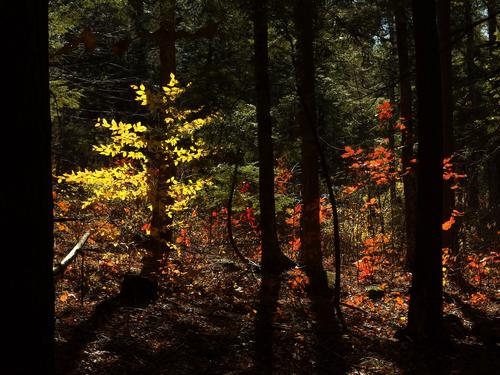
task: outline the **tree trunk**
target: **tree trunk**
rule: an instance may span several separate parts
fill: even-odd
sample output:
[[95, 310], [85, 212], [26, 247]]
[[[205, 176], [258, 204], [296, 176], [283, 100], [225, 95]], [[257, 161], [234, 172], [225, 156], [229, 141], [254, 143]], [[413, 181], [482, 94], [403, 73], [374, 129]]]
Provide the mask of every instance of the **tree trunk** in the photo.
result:
[[280, 251], [276, 229], [274, 190], [274, 161], [272, 137], [271, 99], [270, 84], [268, 69], [269, 65], [268, 46], [268, 0], [255, 0], [253, 13], [254, 19], [254, 38], [256, 97], [256, 106], [258, 129], [259, 175], [259, 195], [262, 256], [261, 260], [262, 272], [262, 281], [260, 291], [260, 299], [256, 319], [256, 365], [264, 373], [272, 373], [273, 361], [272, 345], [273, 339], [273, 321], [276, 310], [280, 287], [280, 279], [279, 275], [284, 269], [293, 267], [293, 262], [284, 256]]
[[259, 374], [273, 374], [273, 351], [274, 317], [276, 311], [281, 285], [280, 275], [276, 273], [263, 271], [259, 297], [259, 303], [257, 309], [257, 314], [255, 320], [255, 364]]
[[496, 41], [496, 37], [495, 33], [498, 27], [497, 17], [493, 16], [493, 15], [496, 10], [495, 4], [497, 0], [486, 0], [487, 6], [488, 18], [489, 16], [488, 25], [488, 40], [492, 50], [493, 48], [494, 50], [494, 45]]
[[[5, 73], [3, 83], [8, 90], [1, 99], [3, 113], [8, 114], [9, 124], [2, 131], [2, 138], [9, 141], [3, 145], [3, 153], [11, 156], [3, 165], [4, 178], [1, 185], [0, 204], [4, 224], [1, 231], [2, 238], [15, 241], [16, 247], [3, 246], [2, 260], [6, 266], [2, 273], [4, 315], [2, 336], [7, 344], [2, 350], [2, 360], [0, 364], [0, 374], [33, 374], [34, 366], [40, 374], [54, 374], [54, 294], [52, 270], [53, 266], [53, 227], [51, 169], [51, 132], [49, 107], [48, 46], [48, 3], [43, 1], [36, 2], [22, 0], [14, 2], [4, 2], [0, 5], [1, 29], [3, 35], [8, 35], [2, 46]], [[12, 22], [14, 17], [21, 17], [17, 22]], [[19, 265], [19, 257], [24, 259]]]
[[143, 260], [143, 267], [141, 271], [141, 275], [146, 276], [153, 275], [158, 272], [162, 258], [165, 253], [169, 248], [169, 244], [173, 243], [173, 229], [172, 227], [173, 219], [166, 214], [170, 206], [174, 203], [172, 198], [168, 195], [170, 188], [170, 184], [164, 182], [176, 175], [176, 169], [172, 162], [162, 160], [158, 160], [157, 165], [158, 174], [152, 197], [152, 207], [151, 236], [153, 240], [148, 247], [148, 253]]
[[[317, 319], [317, 331], [319, 347], [318, 370], [324, 370], [328, 362], [335, 362], [338, 371], [345, 365], [324, 350], [328, 348], [338, 346], [339, 341], [336, 335], [339, 330], [337, 325], [326, 273], [323, 266], [320, 229], [320, 195], [318, 171], [319, 151], [315, 143], [315, 135], [317, 131], [317, 122], [315, 92], [315, 75], [313, 42], [314, 38], [313, 21], [314, 2], [310, 0], [297, 0], [295, 4], [295, 15], [297, 38], [297, 57], [296, 61], [297, 83], [297, 89], [300, 102], [298, 117], [301, 142], [301, 186], [302, 202], [301, 231], [300, 235], [301, 245], [300, 260], [309, 278], [309, 284], [307, 290], [312, 302], [312, 307]], [[331, 340], [336, 340], [334, 344]]]
[[176, 74], [176, 34], [175, 36], [176, 21], [175, 16], [176, 0], [160, 0], [160, 37], [159, 41], [160, 59], [160, 81], [162, 86], [166, 86], [170, 81], [170, 73]]
[[254, 41], [255, 63], [256, 101], [256, 106], [258, 129], [259, 177], [260, 224], [262, 247], [262, 266], [265, 271], [281, 272], [283, 269], [293, 267], [293, 262], [285, 257], [280, 251], [276, 229], [274, 189], [274, 158], [272, 136], [271, 99], [270, 82], [268, 72], [269, 61], [268, 52], [267, 0], [256, 0], [254, 12]]
[[435, 1], [413, 0], [413, 13], [416, 55], [417, 90], [418, 106], [418, 136], [417, 203], [416, 252], [410, 296], [408, 324], [408, 334], [418, 341], [435, 340], [441, 338], [442, 314], [443, 309], [442, 298], [442, 200], [443, 183], [442, 172], [443, 148], [443, 133], [441, 99], [440, 54], [436, 18]]
[[[173, 203], [173, 199], [168, 194], [171, 186], [166, 181], [176, 176], [177, 170], [172, 161], [164, 160], [161, 156], [156, 162], [157, 178], [155, 187], [151, 194], [152, 208], [151, 235], [153, 240], [143, 261], [143, 268], [140, 273], [145, 276], [157, 273], [164, 253], [169, 249], [168, 245], [172, 244], [173, 238], [173, 230], [172, 230], [173, 218], [167, 215], [167, 209]], [[175, 23], [175, 12], [176, 0], [160, 0], [160, 14], [159, 50], [160, 62], [160, 83], [162, 87], [168, 85], [170, 81], [170, 74], [176, 74]], [[166, 126], [162, 119], [160, 119], [159, 127]]]
[[[488, 188], [489, 192], [488, 197], [488, 207], [492, 218], [496, 218], [500, 217], [500, 147], [497, 146], [489, 156], [488, 163]], [[497, 221], [497, 227], [499, 224]]]
[[301, 231], [300, 235], [301, 245], [300, 259], [310, 278], [310, 290], [313, 295], [323, 295], [327, 289], [327, 279], [322, 263], [321, 239], [320, 230], [320, 202], [318, 152], [314, 142], [313, 132], [317, 131], [316, 126], [315, 80], [314, 73], [312, 11], [313, 5], [311, 0], [298, 0], [296, 6], [297, 54], [298, 92], [300, 103], [298, 117], [301, 142], [301, 186], [302, 202]]
[[467, 173], [468, 179], [468, 195], [467, 208], [470, 213], [475, 214], [479, 208], [479, 170], [480, 156], [477, 151], [481, 148], [480, 142], [484, 139], [483, 134], [478, 134], [474, 126], [474, 122], [479, 112], [480, 102], [480, 96], [476, 84], [477, 68], [474, 61], [475, 55], [475, 46], [474, 29], [472, 26], [472, 5], [471, 0], [464, 0], [464, 21], [467, 32], [466, 40], [465, 63], [465, 67], [469, 83], [468, 88], [468, 100], [469, 104], [468, 113], [466, 117], [466, 126], [474, 134], [471, 143], [472, 153], [469, 164], [469, 169]]
[[[493, 147], [493, 151], [489, 154], [488, 163], [488, 207], [493, 218], [500, 218], [500, 147]], [[496, 10], [495, 7], [496, 0], [487, 0], [487, 8], [489, 20], [488, 23], [488, 38], [490, 46], [490, 53], [495, 52], [495, 44], [497, 40], [495, 33], [498, 27], [497, 17], [493, 15]]]
[[[136, 36], [143, 35], [147, 31], [146, 26], [146, 20], [144, 14], [144, 0], [127, 0], [128, 8], [131, 20], [133, 24]], [[142, 77], [147, 71], [147, 51], [148, 45], [142, 41], [139, 43], [137, 43], [137, 53], [133, 65], [135, 72], [135, 77]], [[134, 82], [135, 85], [139, 82]]]
[[407, 267], [411, 270], [414, 264], [416, 240], [416, 186], [415, 175], [411, 161], [413, 157], [414, 131], [414, 124], [412, 110], [412, 95], [408, 41], [408, 28], [406, 7], [403, 1], [395, 0], [394, 2], [399, 74], [400, 106], [400, 114], [401, 120], [405, 127], [402, 131], [402, 161], [405, 216], [405, 225], [407, 249], [406, 262], [407, 260]]
[[[395, 58], [397, 53], [397, 47], [394, 23], [393, 18], [390, 14], [387, 17], [389, 36], [391, 48], [391, 52], [390, 53], [391, 59]], [[398, 196], [397, 198], [396, 180], [391, 178], [390, 185], [391, 213], [391, 229], [394, 229], [394, 208], [397, 204]], [[389, 139], [389, 148], [393, 154], [395, 151], [395, 130], [392, 119], [386, 122], [387, 127], [384, 129], [388, 139]], [[388, 90], [388, 95], [391, 105], [393, 105], [395, 101], [395, 84], [391, 84]], [[390, 77], [396, 76], [396, 72], [394, 66], [391, 64], [388, 68], [388, 73]], [[391, 163], [392, 168], [396, 169], [396, 159], [394, 158]]]
[[[438, 0], [438, 5], [437, 9], [439, 36], [441, 52], [441, 73], [442, 95], [443, 127], [443, 152], [444, 158], [448, 158], [452, 156], [454, 152], [453, 117], [452, 92], [451, 80], [452, 70], [451, 42], [450, 33], [450, 0]], [[455, 207], [455, 192], [451, 188], [454, 183], [451, 179], [444, 181], [443, 200], [443, 216], [442, 221], [445, 222], [449, 220]], [[457, 225], [455, 224], [447, 231], [443, 232], [443, 248], [449, 248], [451, 253], [456, 255], [458, 251]]]

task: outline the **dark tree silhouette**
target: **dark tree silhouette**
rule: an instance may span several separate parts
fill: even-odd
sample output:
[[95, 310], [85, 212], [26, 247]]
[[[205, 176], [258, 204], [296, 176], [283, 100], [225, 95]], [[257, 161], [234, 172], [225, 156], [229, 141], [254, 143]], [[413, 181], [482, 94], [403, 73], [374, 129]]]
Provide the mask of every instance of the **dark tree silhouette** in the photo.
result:
[[[172, 162], [160, 159], [155, 161], [158, 171], [158, 181], [152, 202], [152, 209], [151, 232], [154, 241], [150, 249], [150, 253], [144, 258], [144, 266], [141, 272], [146, 276], [157, 273], [159, 268], [161, 259], [166, 249], [166, 243], [172, 243], [172, 239], [173, 233], [172, 228], [173, 218], [166, 215], [166, 207], [172, 204], [173, 200], [168, 193], [170, 188], [169, 184], [162, 182], [168, 180], [176, 175], [177, 169]], [[175, 14], [176, 0], [159, 0], [160, 16], [160, 25], [157, 34], [159, 48], [160, 80], [161, 87], [169, 85], [170, 80], [170, 74], [176, 74], [176, 55]], [[158, 126], [165, 126], [161, 122]]]
[[276, 228], [274, 189], [274, 158], [272, 136], [271, 99], [270, 81], [268, 70], [269, 65], [268, 46], [268, 0], [255, 0], [253, 12], [254, 30], [255, 75], [256, 89], [256, 106], [258, 129], [259, 179], [260, 224], [261, 232], [262, 256], [261, 262], [262, 270], [262, 280], [260, 292], [260, 298], [256, 320], [256, 363], [260, 371], [266, 373], [272, 373], [272, 355], [273, 317], [276, 310], [280, 287], [280, 272], [293, 266], [294, 263], [282, 254], [279, 247]]
[[297, 92], [299, 99], [299, 109], [298, 118], [301, 143], [301, 189], [302, 207], [300, 240], [301, 242], [300, 261], [304, 268], [309, 279], [307, 290], [312, 302], [312, 309], [317, 317], [316, 331], [318, 338], [318, 351], [319, 357], [317, 367], [319, 372], [327, 371], [333, 366], [337, 373], [342, 373], [344, 365], [343, 359], [338, 354], [341, 345], [338, 335], [340, 331], [338, 323], [335, 319], [335, 310], [332, 301], [332, 297], [323, 263], [323, 256], [321, 247], [320, 216], [319, 161], [320, 153], [316, 139], [317, 131], [317, 110], [315, 96], [314, 30], [313, 21], [315, 8], [312, 0], [296, 0], [294, 9], [297, 40], [296, 55]]
[[[399, 71], [400, 111], [400, 116], [405, 126], [402, 132], [402, 165], [404, 172], [412, 168], [411, 160], [413, 159], [414, 125], [412, 109], [411, 66], [409, 57], [408, 36], [408, 22], [406, 2], [394, 0], [393, 7], [395, 16], [396, 38]], [[413, 265], [415, 254], [415, 217], [416, 188], [415, 175], [412, 173], [404, 173], [403, 178], [405, 216], [405, 224], [407, 255], [407, 266], [411, 269]]]
[[[452, 156], [454, 151], [453, 119], [452, 90], [452, 63], [451, 46], [450, 23], [450, 0], [439, 0], [437, 11], [439, 36], [441, 51], [441, 71], [442, 93], [443, 121], [443, 154], [444, 158], [448, 158]], [[451, 188], [453, 184], [452, 180], [448, 180], [444, 182], [443, 203], [443, 222], [448, 221], [455, 207], [455, 191]], [[448, 248], [456, 255], [458, 250], [457, 229], [457, 225], [453, 225], [450, 229], [443, 234], [443, 247]]]
[[440, 55], [437, 26], [435, 1], [413, 0], [413, 11], [416, 57], [418, 116], [418, 147], [416, 250], [410, 296], [408, 326], [408, 333], [418, 341], [434, 340], [440, 338], [442, 321], [442, 202], [443, 180], [442, 176], [443, 144], [443, 125], [442, 117]]
[[[12, 246], [2, 246], [4, 286], [7, 292], [3, 296], [4, 329], [2, 335], [5, 343], [0, 364], [0, 374], [32, 374], [34, 366], [37, 373], [50, 374], [54, 372], [53, 340], [54, 318], [54, 304], [52, 270], [53, 250], [53, 230], [51, 175], [51, 134], [49, 108], [48, 65], [48, 3], [21, 0], [14, 2], [3, 2], [0, 9], [2, 34], [4, 38], [2, 49], [4, 67], [8, 73], [3, 78], [3, 88], [2, 108], [5, 124], [2, 131], [4, 162], [0, 199], [2, 216], [2, 240], [4, 244], [11, 242]], [[22, 22], [13, 20], [22, 15]]]

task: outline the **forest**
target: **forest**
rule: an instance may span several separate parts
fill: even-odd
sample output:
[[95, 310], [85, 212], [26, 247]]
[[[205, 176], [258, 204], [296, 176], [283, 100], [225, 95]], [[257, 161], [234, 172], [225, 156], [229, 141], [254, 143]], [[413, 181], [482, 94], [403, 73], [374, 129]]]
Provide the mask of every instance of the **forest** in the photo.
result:
[[1, 374], [113, 375], [169, 374], [495, 374], [500, 366], [500, 26], [500, 3], [496, 0], [57, 0], [35, 2], [20, 0], [1, 7], [3, 20], [22, 19], [11, 27], [1, 22], [6, 68], [4, 76], [4, 167], [1, 199], [3, 244], [4, 265], [5, 357], [0, 366]]

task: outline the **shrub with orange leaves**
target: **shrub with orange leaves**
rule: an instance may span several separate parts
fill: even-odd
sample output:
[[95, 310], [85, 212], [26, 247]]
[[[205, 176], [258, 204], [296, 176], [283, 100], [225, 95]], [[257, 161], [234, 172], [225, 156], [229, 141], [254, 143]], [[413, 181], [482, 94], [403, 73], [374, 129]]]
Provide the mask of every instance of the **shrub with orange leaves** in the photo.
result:
[[[451, 162], [454, 157], [454, 155], [451, 156], [443, 160], [443, 180], [448, 181], [453, 181], [450, 187], [451, 190], [455, 190], [460, 188], [460, 181], [468, 175], [456, 173], [453, 168], [453, 163]], [[449, 230], [456, 222], [455, 217], [463, 216], [463, 212], [457, 210], [453, 210], [451, 215], [449, 219], [442, 224], [442, 230], [445, 231]]]
[[384, 100], [381, 104], [377, 106], [377, 110], [378, 112], [377, 117], [379, 121], [390, 120], [393, 116], [393, 110], [391, 102], [387, 100]]
[[466, 269], [468, 274], [471, 279], [473, 284], [480, 284], [484, 278], [488, 277], [491, 273], [495, 274], [494, 270], [498, 270], [497, 266], [500, 261], [500, 253], [492, 251], [486, 256], [481, 256], [477, 254], [468, 255], [467, 259], [468, 263], [467, 262]]
[[309, 279], [302, 269], [301, 269], [297, 267], [287, 272], [288, 276], [288, 280], [287, 281], [291, 288], [302, 292], [306, 289], [305, 288], [309, 283]]
[[394, 165], [394, 156], [393, 151], [382, 145], [376, 147], [370, 152], [366, 153], [363, 149], [359, 148], [355, 151], [351, 146], [345, 146], [345, 151], [340, 157], [351, 160], [351, 164], [349, 165], [349, 169], [354, 172], [356, 183], [345, 188], [344, 191], [345, 194], [351, 194], [370, 183], [380, 186], [386, 185], [393, 181], [398, 177]]
[[358, 272], [358, 280], [361, 281], [374, 277], [374, 272], [381, 269], [389, 263], [385, 255], [382, 250], [390, 241], [389, 237], [383, 234], [379, 234], [374, 237], [367, 237], [363, 243], [364, 247], [362, 251], [363, 257], [354, 263]]

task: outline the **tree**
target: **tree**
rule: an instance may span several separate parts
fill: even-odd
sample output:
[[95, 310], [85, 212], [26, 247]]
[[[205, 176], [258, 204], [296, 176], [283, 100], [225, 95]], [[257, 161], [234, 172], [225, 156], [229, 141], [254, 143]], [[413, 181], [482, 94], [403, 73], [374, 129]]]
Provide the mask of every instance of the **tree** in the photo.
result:
[[417, 218], [416, 229], [416, 249], [411, 288], [407, 332], [418, 341], [433, 340], [440, 338], [442, 322], [442, 208], [443, 174], [442, 170], [443, 154], [443, 125], [440, 55], [436, 16], [435, 1], [412, 0], [416, 59], [418, 114]]
[[[166, 181], [171, 181], [177, 175], [177, 170], [176, 166], [171, 159], [160, 156], [154, 161], [157, 169], [158, 177], [158, 181], [152, 194], [152, 208], [151, 231], [153, 242], [144, 260], [144, 267], [151, 271], [156, 269], [166, 249], [165, 245], [173, 243], [173, 216], [166, 215], [167, 207], [174, 203], [168, 192], [171, 184]], [[176, 57], [175, 14], [176, 0], [159, 0], [160, 18], [160, 24], [157, 33], [157, 40], [159, 47], [160, 83], [162, 87], [166, 87], [169, 83], [171, 74], [176, 75]], [[161, 128], [161, 125], [156, 126]]]
[[[145, 276], [153, 275], [158, 272], [162, 254], [160, 247], [168, 249], [176, 248], [171, 239], [162, 237], [162, 233], [172, 230], [173, 217], [175, 213], [185, 209], [188, 201], [206, 184], [205, 180], [181, 182], [174, 175], [167, 178], [161, 173], [162, 169], [171, 169], [200, 158], [207, 154], [203, 141], [194, 135], [198, 130], [212, 121], [213, 117], [196, 118], [197, 110], [180, 110], [178, 100], [185, 90], [171, 73], [170, 82], [162, 88], [163, 92], [160, 96], [146, 91], [145, 85], [131, 86], [136, 92], [136, 99], [144, 106], [149, 106], [152, 112], [157, 112], [163, 119], [161, 126], [157, 124], [144, 126], [141, 122], [133, 124], [99, 119], [96, 127], [105, 128], [111, 132], [111, 142], [107, 144], [94, 145], [92, 150], [111, 159], [113, 163], [105, 168], [67, 173], [58, 178], [67, 182], [82, 184], [88, 188], [90, 196], [84, 203], [84, 207], [98, 201], [108, 201], [119, 200], [128, 201], [141, 200], [152, 207], [151, 231], [154, 241], [153, 255], [145, 258], [141, 273]], [[170, 219], [169, 228], [159, 228], [152, 225], [159, 216]], [[161, 225], [167, 225], [164, 218]]]
[[412, 110], [411, 67], [409, 57], [408, 36], [407, 8], [404, 2], [400, 1], [394, 1], [393, 6], [395, 17], [397, 51], [398, 55], [399, 77], [399, 86], [400, 96], [399, 100], [400, 120], [404, 127], [402, 130], [402, 159], [403, 179], [405, 218], [405, 224], [407, 255], [407, 266], [411, 269], [414, 261], [415, 253], [415, 244], [416, 240], [415, 235], [416, 216], [415, 211], [416, 193], [415, 174], [411, 172], [412, 168], [411, 160], [413, 159], [414, 125]]
[[[454, 151], [453, 117], [452, 94], [452, 58], [450, 28], [450, 0], [439, 0], [437, 11], [439, 38], [441, 49], [441, 66], [442, 100], [443, 126], [443, 154], [445, 159], [452, 159]], [[452, 188], [453, 184], [452, 178], [444, 181], [443, 202], [443, 222], [448, 221], [455, 209], [455, 192]], [[443, 234], [443, 247], [449, 249], [454, 254], [458, 252], [457, 230], [457, 226], [455, 225]]]
[[276, 309], [280, 286], [279, 274], [285, 269], [293, 267], [293, 262], [283, 255], [280, 249], [276, 229], [276, 219], [274, 193], [274, 157], [272, 135], [271, 100], [270, 82], [268, 71], [269, 64], [268, 47], [268, 4], [267, 0], [255, 0], [253, 9], [255, 68], [256, 96], [256, 106], [258, 130], [259, 170], [259, 198], [262, 258], [261, 256], [262, 278], [260, 297], [260, 302], [256, 319], [256, 335], [257, 361], [267, 372], [272, 372], [272, 348], [273, 316]]
[[262, 238], [262, 265], [264, 269], [279, 273], [293, 264], [290, 260], [286, 259], [280, 250], [276, 230], [276, 225], [274, 193], [274, 157], [272, 135], [271, 100], [270, 80], [268, 72], [269, 62], [268, 49], [267, 0], [256, 0], [254, 10], [254, 40], [255, 62], [256, 105], [258, 132], [259, 166], [259, 195]]
[[[150, 253], [147, 257], [147, 263], [152, 264], [156, 264], [162, 256], [165, 250], [164, 243], [172, 243], [173, 229], [172, 231], [173, 218], [164, 214], [167, 206], [174, 204], [174, 201], [169, 196], [168, 191], [172, 185], [165, 181], [170, 181], [177, 176], [177, 169], [175, 164], [170, 160], [167, 159], [163, 160], [157, 160], [158, 164], [158, 183], [154, 192], [153, 207], [153, 212], [151, 226], [151, 234], [156, 243], [152, 247]], [[159, 47], [160, 81], [162, 87], [167, 86], [170, 81], [171, 74], [176, 74], [177, 63], [176, 52], [176, 41], [182, 37], [193, 37], [198, 38], [211, 36], [214, 30], [205, 28], [204, 30], [200, 29], [192, 35], [188, 33], [181, 33], [176, 30], [176, 0], [159, 0], [160, 22], [160, 28], [153, 34], [157, 41]]]
[[[466, 30], [465, 63], [465, 67], [468, 84], [468, 90], [467, 101], [469, 106], [464, 125], [470, 129], [474, 128], [474, 123], [479, 117], [481, 102], [481, 94], [479, 90], [477, 81], [478, 75], [478, 67], [475, 60], [477, 54], [477, 50], [475, 44], [475, 31], [473, 25], [473, 5], [471, 0], [464, 0], [464, 22]], [[471, 139], [471, 141], [476, 143], [472, 151], [472, 162], [468, 174], [469, 189], [468, 190], [468, 206], [471, 211], [477, 211], [480, 206], [479, 197], [480, 191], [479, 187], [480, 175], [480, 168], [478, 168], [481, 163], [481, 159], [479, 143], [484, 139], [484, 133]]]
[[319, 169], [319, 156], [313, 133], [317, 131], [317, 121], [315, 95], [315, 85], [313, 43], [313, 4], [307, 0], [298, 0], [295, 11], [297, 35], [297, 60], [296, 64], [297, 76], [297, 88], [299, 99], [299, 109], [298, 118], [301, 141], [301, 193], [302, 203], [301, 230], [301, 248], [300, 259], [305, 268], [307, 273], [311, 280], [310, 290], [312, 295], [318, 296], [327, 293], [327, 279], [322, 263], [321, 239], [319, 213], [320, 209]]
[[[314, 2], [310, 0], [297, 0], [294, 5], [295, 25], [297, 37], [296, 72], [296, 81], [299, 104], [298, 116], [301, 154], [301, 201], [302, 207], [300, 241], [300, 260], [309, 279], [309, 284], [307, 290], [312, 302], [312, 308], [316, 316], [320, 358], [319, 363], [320, 369], [328, 361], [338, 362], [333, 358], [326, 358], [324, 350], [331, 345], [339, 345], [336, 335], [339, 331], [335, 317], [334, 307], [331, 300], [331, 294], [326, 273], [323, 264], [323, 257], [321, 245], [319, 169], [319, 159], [320, 155], [317, 139], [317, 112], [315, 92], [314, 35], [313, 21], [315, 9]], [[342, 369], [343, 363], [336, 363], [337, 370]], [[332, 344], [332, 339], [337, 341]], [[335, 350], [341, 349], [337, 346]]]
[[[0, 364], [0, 372], [6, 374], [31, 374], [34, 364], [40, 373], [50, 374], [54, 373], [53, 333], [54, 325], [52, 263], [52, 250], [53, 244], [52, 225], [51, 158], [51, 133], [49, 112], [47, 22], [47, 2], [22, 1], [3, 3], [0, 7], [2, 22], [2, 32], [9, 36], [3, 46], [6, 68], [9, 73], [4, 78], [4, 84], [9, 88], [2, 100], [2, 111], [9, 116], [9, 125], [3, 130], [3, 137], [13, 141], [6, 143], [4, 150], [11, 158], [4, 166], [3, 171], [10, 177], [2, 182], [0, 205], [4, 222], [11, 225], [2, 225], [2, 238], [16, 245], [11, 247], [4, 247], [3, 260], [8, 265], [2, 273], [6, 293], [3, 297], [5, 318], [3, 336], [8, 343], [2, 351], [2, 360]], [[18, 15], [22, 15], [23, 22], [8, 22]]]

